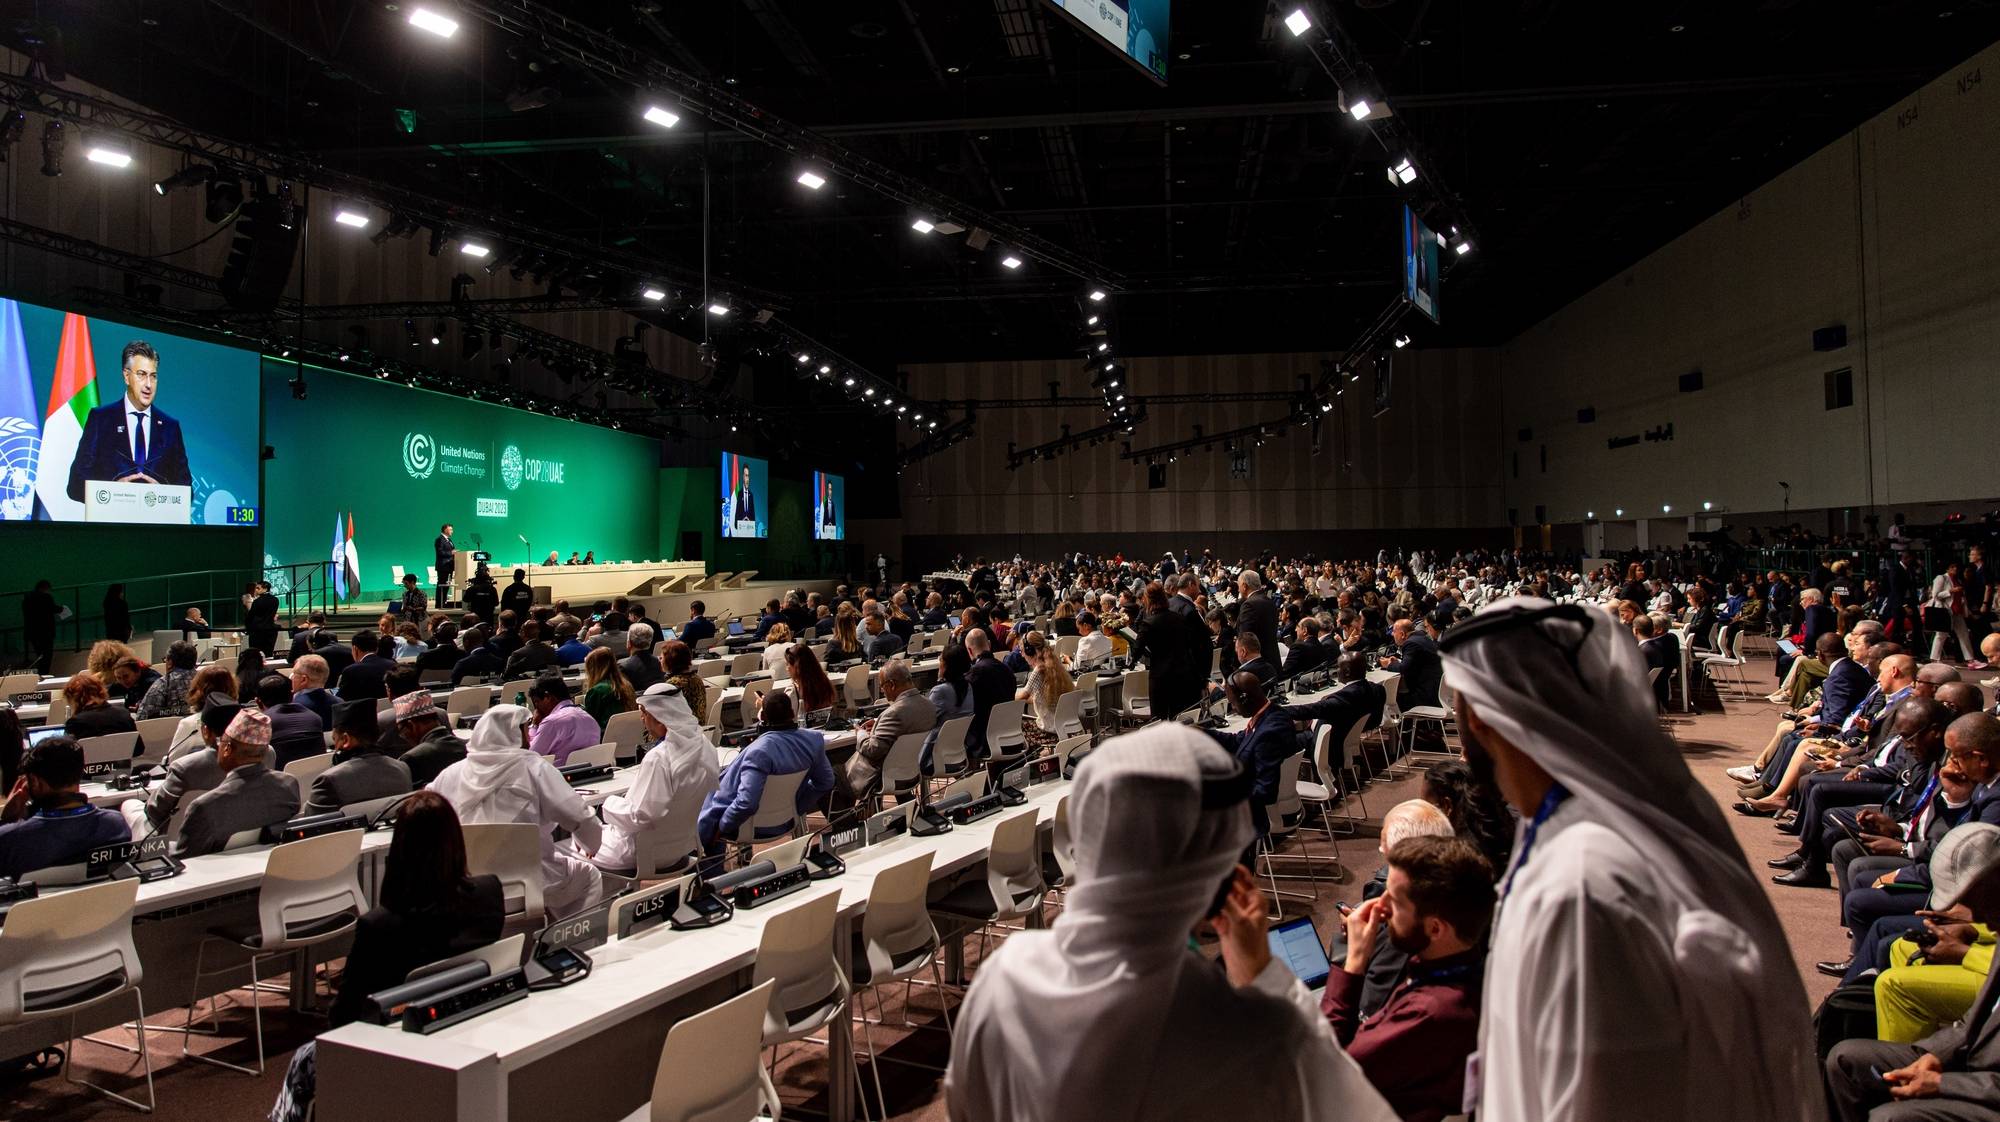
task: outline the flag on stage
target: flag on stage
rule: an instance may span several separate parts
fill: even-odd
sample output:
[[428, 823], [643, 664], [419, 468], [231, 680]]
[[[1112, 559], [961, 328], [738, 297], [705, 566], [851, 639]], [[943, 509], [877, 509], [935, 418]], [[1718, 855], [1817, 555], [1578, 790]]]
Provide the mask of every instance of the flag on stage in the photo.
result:
[[37, 470], [41, 439], [40, 411], [36, 407], [29, 361], [19, 309], [16, 301], [0, 299], [0, 521], [28, 521], [34, 518]]
[[350, 511], [347, 516], [343, 553], [343, 559], [345, 580], [350, 596], [358, 597], [363, 593], [362, 580], [357, 548], [354, 537], [354, 525], [352, 516]]
[[42, 506], [52, 520], [83, 521], [85, 512], [84, 504], [67, 496], [69, 469], [75, 458], [88, 413], [99, 405], [94, 364], [87, 317], [68, 312], [64, 318], [52, 385], [42, 428], [39, 463], [48, 467], [38, 472], [35, 487]]
[[337, 511], [331, 552], [330, 556], [331, 568], [329, 575], [337, 600], [344, 600], [348, 598], [345, 570], [345, 545], [343, 520], [341, 514]]

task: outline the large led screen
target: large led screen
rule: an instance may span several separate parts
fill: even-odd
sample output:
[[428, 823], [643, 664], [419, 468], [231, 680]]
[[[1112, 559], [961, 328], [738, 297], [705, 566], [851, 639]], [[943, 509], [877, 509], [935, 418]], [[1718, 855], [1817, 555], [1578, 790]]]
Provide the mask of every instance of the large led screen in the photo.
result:
[[844, 480], [842, 476], [817, 471], [813, 474], [814, 504], [813, 537], [818, 540], [838, 541], [845, 539]]
[[721, 535], [726, 538], [764, 538], [768, 536], [769, 522], [767, 484], [768, 466], [765, 460], [724, 451], [721, 455]]
[[1402, 238], [1402, 259], [1405, 299], [1434, 322], [1439, 320], [1440, 261], [1438, 241], [1433, 231], [1406, 205], [1403, 209]]
[[1047, 0], [1087, 30], [1097, 35], [1156, 80], [1166, 81], [1169, 49], [1170, 0]]

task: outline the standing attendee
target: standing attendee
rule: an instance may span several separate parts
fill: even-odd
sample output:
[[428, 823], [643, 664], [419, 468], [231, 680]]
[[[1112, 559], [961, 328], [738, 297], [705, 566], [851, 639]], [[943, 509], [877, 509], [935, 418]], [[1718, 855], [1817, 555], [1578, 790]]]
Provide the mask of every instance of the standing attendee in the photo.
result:
[[429, 600], [422, 591], [416, 574], [405, 572], [402, 582], [402, 593], [399, 610], [400, 619], [406, 624], [416, 627], [421, 635], [429, 615]]
[[36, 581], [33, 589], [24, 595], [21, 612], [24, 629], [24, 638], [32, 655], [35, 668], [43, 675], [51, 674], [55, 640], [58, 606], [51, 592], [52, 585], [47, 579]]
[[491, 575], [483, 561], [475, 571], [462, 595], [462, 604], [466, 611], [477, 616], [482, 623], [490, 626], [495, 622], [499, 608], [499, 592]]
[[513, 611], [521, 620], [529, 619], [534, 605], [534, 590], [527, 582], [526, 568], [515, 568], [513, 575], [513, 580], [501, 594], [499, 605], [501, 611]]
[[1489, 774], [1524, 819], [1491, 945], [1480, 1040], [1482, 1120], [1551, 1122], [1626, 1117], [1641, 1103], [1648, 1122], [1708, 1119], [1722, 1103], [1734, 1117], [1803, 1122], [1821, 1115], [1805, 996], [1772, 907], [1717, 808], [1660, 730], [1638, 651], [1602, 613], [1588, 607], [1512, 597], [1490, 605], [1448, 637], [1442, 648], [1457, 700], [1465, 758], [1477, 773]]
[[1275, 662], [1279, 650], [1278, 617], [1277, 607], [1265, 587], [1264, 580], [1256, 569], [1247, 567], [1238, 574], [1239, 602], [1237, 626], [1239, 630], [1249, 630], [1257, 635], [1262, 651]]
[[[1236, 863], [1253, 835], [1244, 801], [1247, 777], [1227, 753], [1196, 731], [1166, 722], [1106, 742], [1080, 766], [1071, 799], [1077, 881], [1049, 930], [1013, 933], [984, 958], [957, 1016], [944, 1093], [953, 1122], [1066, 1122], [1073, 1119], [1218, 1118], [1388, 1122], [1396, 1116], [1316, 1017], [1283, 998], [1294, 980], [1284, 964], [1269, 959], [1267, 936], [1251, 919], [1264, 913], [1266, 902]], [[1215, 915], [1227, 974], [1187, 945], [1204, 915]], [[1213, 910], [1219, 884], [1229, 886], [1220, 914]], [[1252, 971], [1260, 947], [1265, 965]]]
[[130, 642], [132, 633], [129, 602], [125, 598], [125, 584], [113, 583], [108, 587], [102, 604], [104, 633], [107, 638], [121, 642]]
[[[1207, 676], [1210, 652], [1204, 624], [1172, 610], [1163, 586], [1156, 581], [1145, 587], [1146, 614], [1140, 621], [1132, 654], [1145, 662], [1149, 670], [1151, 712], [1168, 719], [1199, 702]], [[1255, 573], [1245, 570], [1253, 580]]]
[[594, 866], [567, 847], [557, 847], [552, 832], [557, 829], [568, 831], [585, 852], [596, 849], [602, 836], [600, 823], [547, 757], [532, 752], [527, 743], [530, 710], [504, 703], [487, 710], [473, 730], [466, 758], [446, 768], [428, 787], [448, 798], [464, 823], [527, 823], [537, 827], [541, 842], [545, 910], [558, 919], [587, 909], [601, 897], [602, 882]]
[[260, 580], [254, 583], [254, 594], [246, 610], [245, 621], [245, 640], [250, 647], [267, 655], [275, 655], [278, 627], [277, 617], [281, 606], [268, 581]]
[[435, 600], [441, 610], [448, 602], [454, 577], [456, 551], [452, 537], [454, 527], [450, 522], [442, 525], [434, 544]]

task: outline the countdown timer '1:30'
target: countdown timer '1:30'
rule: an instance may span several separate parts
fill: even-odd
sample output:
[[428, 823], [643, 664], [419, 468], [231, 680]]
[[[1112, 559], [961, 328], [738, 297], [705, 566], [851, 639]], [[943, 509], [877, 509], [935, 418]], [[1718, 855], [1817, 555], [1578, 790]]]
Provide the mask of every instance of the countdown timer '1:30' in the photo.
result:
[[252, 506], [232, 506], [227, 508], [226, 521], [227, 525], [244, 526], [255, 526], [259, 524], [259, 508]]

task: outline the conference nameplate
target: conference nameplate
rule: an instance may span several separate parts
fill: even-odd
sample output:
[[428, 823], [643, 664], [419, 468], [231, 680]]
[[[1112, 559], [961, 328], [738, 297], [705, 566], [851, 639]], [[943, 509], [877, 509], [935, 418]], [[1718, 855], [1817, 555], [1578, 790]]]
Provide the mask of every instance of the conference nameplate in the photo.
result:
[[174, 525], [189, 525], [193, 523], [191, 488], [186, 486], [91, 480], [84, 483], [85, 521]]

